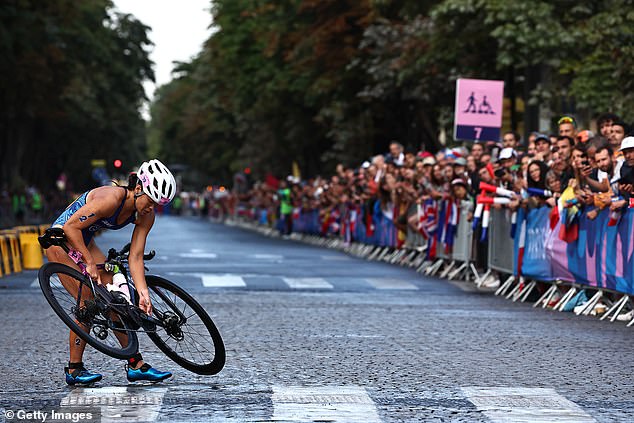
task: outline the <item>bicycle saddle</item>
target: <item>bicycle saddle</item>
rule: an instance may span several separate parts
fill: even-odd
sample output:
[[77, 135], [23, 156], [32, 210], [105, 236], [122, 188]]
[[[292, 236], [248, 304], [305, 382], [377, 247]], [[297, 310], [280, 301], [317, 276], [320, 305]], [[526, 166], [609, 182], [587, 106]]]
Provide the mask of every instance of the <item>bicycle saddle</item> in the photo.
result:
[[44, 234], [38, 237], [38, 241], [44, 250], [52, 246], [60, 246], [66, 243], [66, 237], [64, 232], [62, 228], [53, 227], [46, 230]]

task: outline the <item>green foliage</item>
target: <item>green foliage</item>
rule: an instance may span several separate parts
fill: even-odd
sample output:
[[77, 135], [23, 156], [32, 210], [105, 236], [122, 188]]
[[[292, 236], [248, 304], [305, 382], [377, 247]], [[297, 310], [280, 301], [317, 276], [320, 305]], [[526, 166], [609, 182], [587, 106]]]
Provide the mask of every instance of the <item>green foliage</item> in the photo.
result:
[[0, 157], [3, 181], [20, 173], [29, 181], [51, 181], [62, 168], [85, 174], [89, 172], [88, 160], [121, 151], [125, 162], [142, 158], [146, 136], [150, 153], [168, 162], [186, 164], [205, 179], [226, 183], [235, 172], [250, 166], [258, 178], [270, 171], [281, 176], [290, 173], [292, 161], [297, 161], [305, 176], [329, 171], [340, 160], [352, 165], [383, 151], [393, 138], [412, 148], [438, 149], [438, 132], [450, 129], [456, 78], [506, 79], [508, 91], [524, 97], [527, 104], [546, 106], [554, 113], [575, 111], [587, 115], [610, 110], [634, 120], [633, 68], [634, 14], [630, 0], [415, 0], [212, 0], [213, 32], [196, 59], [178, 66], [170, 83], [160, 88], [151, 107], [152, 120], [147, 132], [138, 112], [143, 97], [142, 82], [153, 77], [148, 55], [147, 27], [130, 16], [112, 14], [110, 1], [74, 2], [70, 0], [11, 0], [0, 3], [0, 58], [1, 86]]
[[142, 82], [154, 78], [147, 50], [151, 44], [147, 36], [148, 28], [132, 16], [113, 13], [111, 1], [78, 2], [67, 0], [36, 1], [10, 0], [0, 3], [0, 90], [0, 109], [8, 112], [0, 115], [0, 179], [4, 186], [25, 182], [51, 188], [60, 172], [66, 171], [75, 190], [95, 184], [90, 178], [90, 159], [121, 159], [131, 168], [144, 157], [145, 126], [139, 112], [144, 96]]

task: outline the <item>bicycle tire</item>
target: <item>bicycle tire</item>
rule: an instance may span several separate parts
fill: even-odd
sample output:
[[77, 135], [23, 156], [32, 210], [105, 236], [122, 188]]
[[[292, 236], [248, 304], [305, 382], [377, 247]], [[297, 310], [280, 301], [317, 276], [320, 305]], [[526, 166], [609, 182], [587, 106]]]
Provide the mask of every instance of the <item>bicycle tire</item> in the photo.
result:
[[[122, 325], [122, 332], [127, 332], [128, 338], [128, 345], [122, 348], [116, 339], [113, 329], [108, 330], [106, 339], [98, 339], [89, 328], [88, 332], [77, 323], [75, 313], [71, 310], [66, 310], [60, 302], [61, 297], [65, 295], [68, 299], [67, 302], [69, 306], [73, 306], [74, 297], [59, 283], [52, 283], [51, 280], [55, 275], [62, 274], [74, 279], [79, 284], [83, 284], [86, 289], [90, 290], [90, 286], [85, 276], [75, 269], [60, 263], [51, 262], [43, 265], [38, 272], [38, 277], [41, 289], [47, 301], [57, 315], [73, 332], [90, 345], [99, 351], [114, 358], [123, 359], [127, 359], [133, 356], [138, 350], [138, 338], [136, 332], [131, 332], [131, 326], [128, 319], [122, 317], [120, 321]], [[118, 347], [111, 345], [104, 341], [114, 341]], [[121, 314], [114, 311], [113, 312], [119, 315]]]
[[[214, 375], [221, 371], [225, 364], [226, 354], [222, 338], [216, 326], [206, 311], [191, 295], [174, 283], [155, 275], [147, 275], [146, 280], [150, 293], [153, 309], [163, 312], [174, 310], [175, 306], [182, 314], [188, 314], [186, 323], [178, 327], [187, 329], [183, 335], [183, 341], [187, 339], [194, 343], [184, 347], [178, 339], [168, 333], [166, 329], [158, 326], [155, 332], [146, 332], [149, 337], [165, 355], [182, 367], [197, 374], [206, 375]], [[192, 347], [204, 362], [196, 362], [192, 358], [183, 356], [188, 352], [193, 354]], [[191, 323], [195, 315], [203, 325], [206, 333], [202, 333], [193, 326], [201, 326], [201, 323]], [[207, 337], [213, 345], [213, 352], [202, 344]], [[168, 302], [157, 293], [167, 294]], [[177, 300], [181, 301], [186, 306], [179, 305]], [[193, 313], [187, 311], [188, 306]], [[202, 346], [204, 351], [199, 350]]]

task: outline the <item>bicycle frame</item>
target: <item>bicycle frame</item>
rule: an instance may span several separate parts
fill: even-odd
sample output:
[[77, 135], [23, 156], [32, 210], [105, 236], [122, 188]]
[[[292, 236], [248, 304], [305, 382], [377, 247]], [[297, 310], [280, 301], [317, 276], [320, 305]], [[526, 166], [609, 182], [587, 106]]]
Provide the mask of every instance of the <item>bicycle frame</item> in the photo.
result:
[[[93, 280], [88, 274], [86, 265], [82, 260], [82, 256], [80, 252], [63, 244], [62, 248], [79, 268], [82, 273], [86, 276], [90, 282], [91, 293], [96, 297], [106, 301], [108, 306], [116, 309], [124, 317], [128, 317], [143, 328], [143, 332], [155, 332], [157, 329], [150, 329], [147, 327], [159, 326], [167, 330], [165, 322], [166, 318], [160, 310], [154, 310], [156, 317], [140, 312], [139, 306], [131, 306], [127, 304], [121, 304], [111, 301], [112, 299], [106, 298], [106, 292], [111, 295], [107, 290], [102, 288], [98, 295], [96, 295], [97, 290]], [[128, 285], [132, 300], [136, 297], [136, 289], [133, 283], [130, 283], [129, 273], [125, 259], [121, 260], [119, 256], [119, 260], [114, 260], [119, 267], [121, 272], [124, 276]], [[170, 306], [179, 319], [179, 326], [187, 322], [187, 318], [162, 291], [154, 291], [160, 298]], [[77, 299], [77, 306], [80, 307], [82, 285], [80, 283]], [[106, 263], [96, 265], [100, 269], [105, 269]], [[141, 332], [141, 330], [128, 329], [127, 331]], [[154, 256], [153, 252], [148, 255], [150, 258]], [[128, 247], [126, 246], [122, 251]]]

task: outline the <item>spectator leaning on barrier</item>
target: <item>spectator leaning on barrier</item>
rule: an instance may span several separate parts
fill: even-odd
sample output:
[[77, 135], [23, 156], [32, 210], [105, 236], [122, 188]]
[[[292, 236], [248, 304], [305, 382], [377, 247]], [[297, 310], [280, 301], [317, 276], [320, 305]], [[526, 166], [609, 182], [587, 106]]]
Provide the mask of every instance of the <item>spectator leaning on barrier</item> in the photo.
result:
[[575, 145], [574, 140], [571, 136], [564, 135], [557, 138], [557, 153], [559, 162], [558, 162], [557, 166], [561, 179], [562, 187], [567, 187], [570, 179], [574, 177], [574, 172], [571, 163], [571, 157], [572, 149]]
[[624, 157], [624, 161], [619, 170], [619, 194], [622, 196], [631, 196], [634, 192], [634, 137], [626, 137], [621, 144], [621, 148], [620, 149]]
[[515, 184], [518, 184], [521, 175], [519, 173], [519, 167], [517, 164], [517, 153], [512, 147], [508, 147], [501, 150], [498, 160], [499, 166], [495, 173], [495, 175], [504, 186], [508, 189], [513, 189], [520, 188]]

